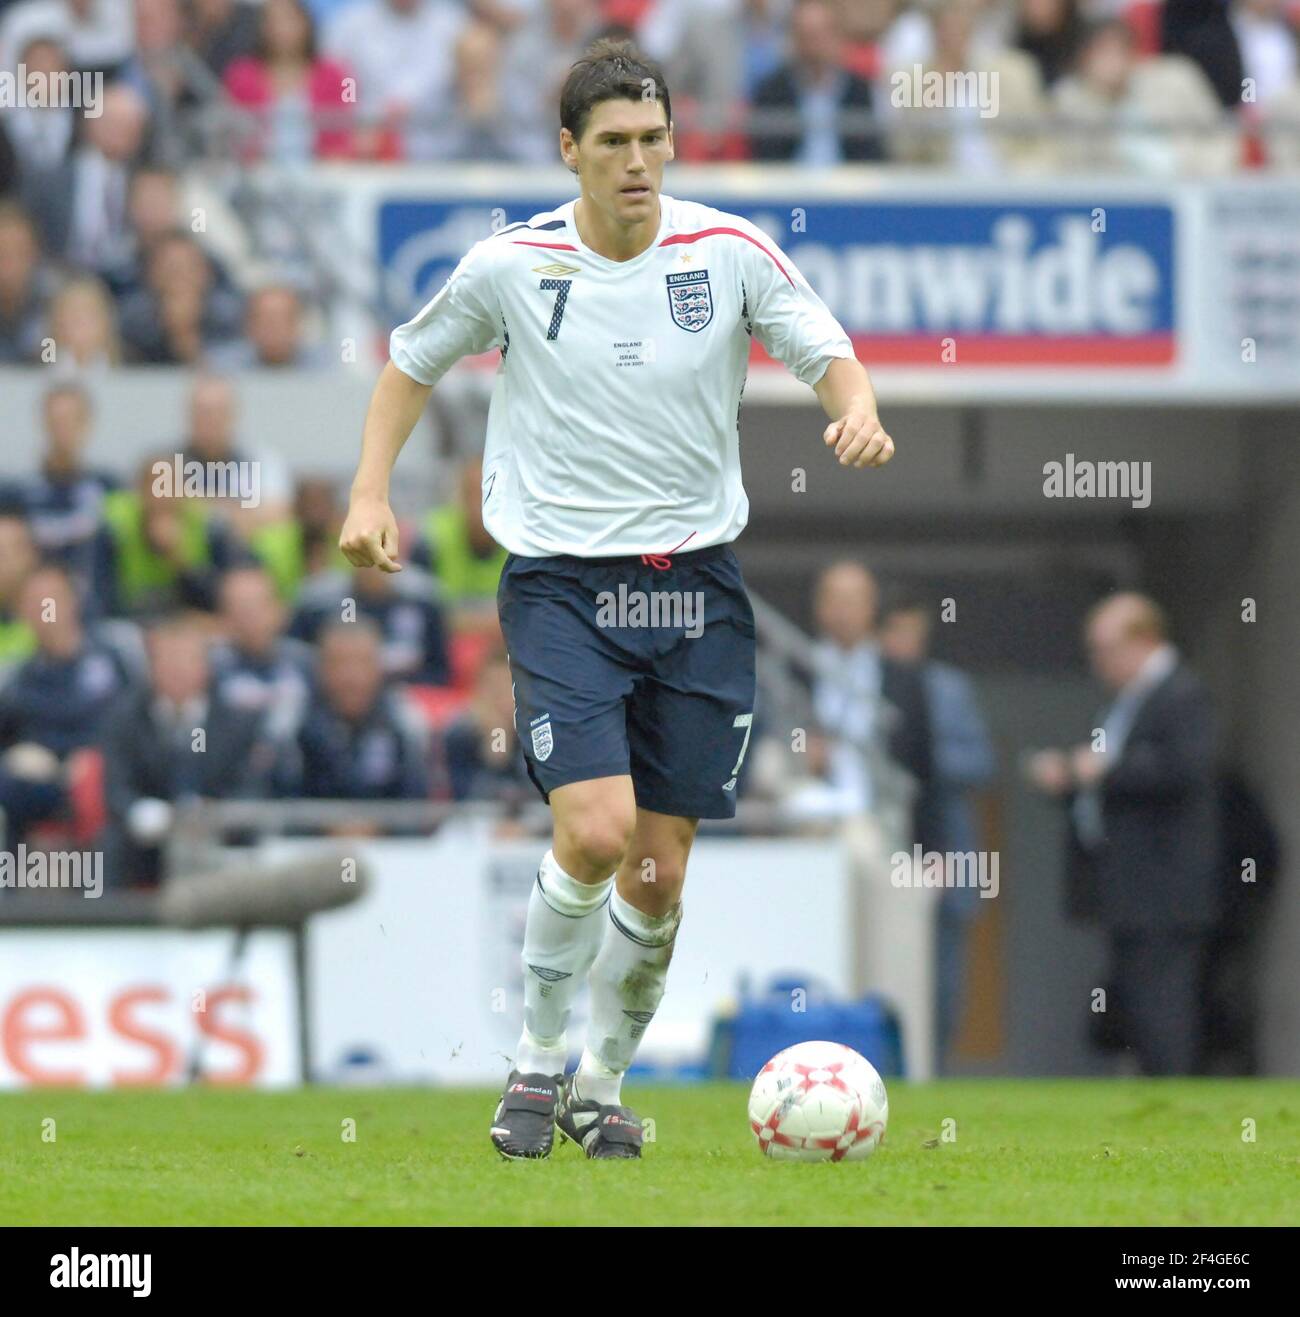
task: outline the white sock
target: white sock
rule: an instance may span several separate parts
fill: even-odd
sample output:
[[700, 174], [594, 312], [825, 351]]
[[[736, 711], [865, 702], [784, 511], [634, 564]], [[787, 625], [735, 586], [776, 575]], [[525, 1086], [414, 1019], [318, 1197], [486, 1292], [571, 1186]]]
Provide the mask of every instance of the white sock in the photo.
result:
[[600, 948], [605, 926], [604, 909], [613, 884], [613, 876], [596, 884], [583, 884], [561, 869], [550, 849], [543, 858], [530, 896], [521, 962], [524, 975], [524, 1025], [514, 1065], [520, 1073], [563, 1074], [567, 1053], [566, 1029], [573, 1002]]
[[631, 1063], [641, 1039], [662, 998], [681, 914], [680, 903], [663, 916], [648, 916], [629, 904], [615, 891], [611, 894], [604, 940], [590, 972], [591, 1012], [587, 1044], [577, 1070], [576, 1087], [578, 1097], [605, 1105], [618, 1105], [623, 1076]]

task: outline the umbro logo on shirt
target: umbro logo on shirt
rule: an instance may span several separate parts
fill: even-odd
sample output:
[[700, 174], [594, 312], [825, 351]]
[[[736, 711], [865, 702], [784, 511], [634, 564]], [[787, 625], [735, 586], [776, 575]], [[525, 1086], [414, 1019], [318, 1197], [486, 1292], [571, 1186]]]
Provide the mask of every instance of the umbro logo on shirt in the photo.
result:
[[551, 277], [558, 277], [572, 275], [580, 272], [580, 267], [571, 267], [565, 264], [556, 262], [538, 267], [533, 267], [533, 272], [542, 274]]

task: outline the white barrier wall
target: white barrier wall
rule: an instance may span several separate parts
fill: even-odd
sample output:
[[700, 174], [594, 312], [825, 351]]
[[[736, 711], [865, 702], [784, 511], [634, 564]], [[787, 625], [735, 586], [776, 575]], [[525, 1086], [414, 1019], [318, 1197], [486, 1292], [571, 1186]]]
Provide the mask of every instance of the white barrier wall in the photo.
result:
[[194, 1049], [202, 1047], [205, 1082], [278, 1087], [300, 1083], [298, 1019], [291, 936], [281, 931], [260, 931], [250, 936], [239, 973], [227, 974], [234, 931], [183, 932], [154, 928], [39, 929], [0, 926], [0, 1089], [44, 1085], [106, 1087], [185, 1083]]
[[[368, 1078], [493, 1085], [502, 1079], [522, 1021], [520, 950], [527, 899], [546, 842], [493, 842], [484, 825], [465, 819], [449, 825], [432, 841], [387, 841], [360, 846], [374, 880], [360, 901], [314, 920], [309, 935], [309, 982], [315, 1071], [324, 1080], [346, 1077], [349, 1054], [373, 1055], [377, 1064]], [[664, 1065], [704, 1059], [712, 1016], [735, 995], [742, 974], [756, 987], [775, 975], [811, 975], [839, 994], [852, 991], [849, 874], [846, 852], [837, 840], [700, 839], [692, 851], [684, 900], [684, 918], [663, 1002], [643, 1041], [640, 1059]], [[585, 1003], [569, 1032], [576, 1051], [584, 1036]]]

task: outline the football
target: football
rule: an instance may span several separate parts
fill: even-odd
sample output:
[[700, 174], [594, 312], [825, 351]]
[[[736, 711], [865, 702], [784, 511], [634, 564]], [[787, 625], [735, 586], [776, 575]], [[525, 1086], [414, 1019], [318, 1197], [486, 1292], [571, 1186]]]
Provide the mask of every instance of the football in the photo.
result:
[[859, 1160], [871, 1155], [882, 1139], [888, 1119], [888, 1101], [883, 1079], [867, 1059], [846, 1045], [825, 1041], [809, 1041], [784, 1049], [767, 1062], [757, 1075], [750, 1094], [748, 1108], [750, 1126], [764, 1155], [780, 1160], [823, 1161]]

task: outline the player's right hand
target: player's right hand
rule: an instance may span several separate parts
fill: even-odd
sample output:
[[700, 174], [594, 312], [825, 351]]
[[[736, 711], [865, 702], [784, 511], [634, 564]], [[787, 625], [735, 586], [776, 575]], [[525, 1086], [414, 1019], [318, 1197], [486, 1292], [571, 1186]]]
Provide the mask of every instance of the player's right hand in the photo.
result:
[[353, 498], [340, 535], [339, 546], [344, 555], [352, 565], [360, 567], [373, 566], [390, 573], [402, 571], [401, 564], [396, 561], [399, 549], [397, 524], [388, 502], [379, 498]]

